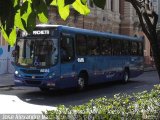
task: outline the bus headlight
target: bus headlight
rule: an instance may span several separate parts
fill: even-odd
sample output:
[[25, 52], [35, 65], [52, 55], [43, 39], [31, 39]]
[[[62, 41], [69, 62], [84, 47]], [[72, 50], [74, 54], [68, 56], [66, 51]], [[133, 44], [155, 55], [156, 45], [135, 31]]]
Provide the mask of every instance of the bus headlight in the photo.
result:
[[17, 71], [15, 71], [15, 75], [18, 75], [19, 72]]
[[49, 80], [50, 79], [54, 77], [55, 75], [55, 73], [52, 73], [48, 75]]
[[20, 73], [17, 71], [15, 71], [15, 76], [20, 77], [21, 77]]

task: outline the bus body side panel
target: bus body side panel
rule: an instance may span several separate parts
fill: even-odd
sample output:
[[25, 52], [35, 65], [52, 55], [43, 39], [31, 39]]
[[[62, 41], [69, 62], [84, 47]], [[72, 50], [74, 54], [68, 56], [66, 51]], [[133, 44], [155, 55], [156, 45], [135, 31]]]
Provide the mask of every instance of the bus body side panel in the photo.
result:
[[96, 82], [104, 82], [108, 81], [121, 80], [123, 76], [124, 67], [127, 62], [128, 60], [129, 62], [129, 58], [127, 57], [119, 57], [113, 56], [115, 57], [111, 56], [100, 56], [98, 57], [97, 58], [97, 62], [96, 66], [97, 70], [97, 75], [96, 80], [97, 78]]
[[94, 83], [99, 83], [113, 80], [113, 78], [115, 75], [115, 71], [113, 70], [113, 66], [110, 65], [112, 65], [111, 61], [111, 57], [107, 56], [97, 56], [96, 59], [96, 68], [95, 72], [96, 76], [96, 81], [95, 79]]
[[[58, 82], [58, 87], [61, 89], [65, 88], [69, 88], [77, 86], [77, 72], [75, 70], [76, 59], [73, 60], [68, 62], [62, 63], [61, 62], [61, 55], [60, 57], [59, 55], [60, 61], [60, 78]], [[60, 32], [59, 33], [60, 35], [58, 36], [61, 36], [61, 33], [68, 34], [70, 39], [71, 37], [73, 41], [72, 41], [74, 45], [74, 42], [75, 36], [74, 32], [69, 32], [71, 31], [66, 30], [63, 28], [59, 29]], [[72, 47], [74, 48], [76, 46]], [[62, 53], [58, 54], [60, 55]], [[60, 49], [58, 50], [61, 51]], [[60, 48], [60, 44], [59, 47]], [[60, 38], [61, 40], [61, 37]]]
[[[86, 70], [88, 72], [89, 76], [88, 84], [92, 84], [106, 82], [108, 81], [121, 80], [123, 76], [124, 68], [124, 67], [129, 61], [130, 60], [129, 57], [119, 57], [113, 56], [115, 57], [107, 56], [92, 56], [88, 57], [89, 56], [85, 57], [84, 58], [85, 61], [82, 63], [77, 63], [76, 67], [76, 71], [80, 71], [78, 73], [83, 70]], [[79, 57], [82, 58], [84, 57]]]
[[131, 66], [130, 64], [130, 76], [131, 78], [136, 77], [142, 74], [143, 72], [143, 59], [144, 61], [143, 57], [139, 56], [133, 57], [135, 56], [132, 56], [130, 62]]
[[61, 73], [60, 80], [59, 78], [58, 84], [59, 88], [66, 88], [75, 87], [77, 84], [77, 73], [75, 71], [75, 61], [72, 62], [63, 64], [60, 65]]
[[[92, 84], [95, 80], [94, 70], [95, 66], [95, 58], [91, 56], [81, 57], [80, 56], [78, 57], [77, 58], [75, 66], [75, 70], [77, 71], [77, 76], [79, 76], [82, 71], [86, 71], [88, 75], [88, 81], [87, 79], [88, 84]], [[78, 77], [77, 80], [78, 82]]]
[[122, 56], [97, 56], [95, 63], [96, 63], [96, 69], [94, 70], [95, 80], [91, 82], [94, 83], [98, 83], [117, 80], [122, 80], [123, 78], [124, 72], [127, 67], [129, 70], [130, 78], [139, 76], [140, 75], [143, 73], [143, 57], [138, 57]]

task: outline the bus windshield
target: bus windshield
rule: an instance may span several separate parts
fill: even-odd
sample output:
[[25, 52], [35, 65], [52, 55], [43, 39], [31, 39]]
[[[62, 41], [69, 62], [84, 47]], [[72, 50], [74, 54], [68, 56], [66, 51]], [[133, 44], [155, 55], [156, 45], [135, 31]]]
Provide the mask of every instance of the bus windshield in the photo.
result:
[[57, 39], [41, 38], [34, 38], [36, 39], [30, 38], [21, 38], [17, 40], [16, 51], [17, 52], [15, 58], [16, 56], [16, 64], [21, 66], [30, 67], [47, 67], [52, 66], [56, 64], [58, 60], [58, 41]]

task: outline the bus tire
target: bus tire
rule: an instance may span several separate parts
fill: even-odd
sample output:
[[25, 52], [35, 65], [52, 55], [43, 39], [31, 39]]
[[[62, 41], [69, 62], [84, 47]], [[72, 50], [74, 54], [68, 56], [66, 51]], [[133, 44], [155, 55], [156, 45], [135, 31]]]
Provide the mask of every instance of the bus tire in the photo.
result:
[[87, 78], [86, 74], [80, 74], [78, 78], [78, 90], [80, 91], [84, 90], [87, 86]]
[[123, 76], [122, 83], [127, 83], [129, 80], [129, 70], [125, 69], [127, 70], [124, 70]]

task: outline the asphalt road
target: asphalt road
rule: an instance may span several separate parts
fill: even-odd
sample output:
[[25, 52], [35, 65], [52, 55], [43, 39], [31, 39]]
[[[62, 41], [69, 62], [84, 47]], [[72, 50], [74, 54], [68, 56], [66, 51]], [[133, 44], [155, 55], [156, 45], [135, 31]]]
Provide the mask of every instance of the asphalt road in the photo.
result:
[[102, 97], [104, 96], [109, 97], [113, 97], [114, 94], [123, 93], [131, 94], [134, 92], [140, 92], [145, 90], [149, 90], [148, 91], [152, 89], [154, 85], [159, 83], [157, 72], [153, 71], [151, 72], [146, 72], [140, 76], [136, 78], [132, 79], [126, 84], [122, 84], [118, 82], [110, 82], [108, 83], [91, 86], [88, 87], [87, 90], [80, 92], [78, 92], [74, 89], [70, 89], [58, 91], [53, 91], [49, 93], [45, 93], [41, 92], [38, 88], [26, 87], [10, 87], [0, 88], [0, 94], [10, 95], [14, 95], [18, 96], [21, 100], [25, 102], [39, 105], [56, 106], [62, 104], [67, 106], [72, 105], [79, 105], [85, 103], [91, 99]]

